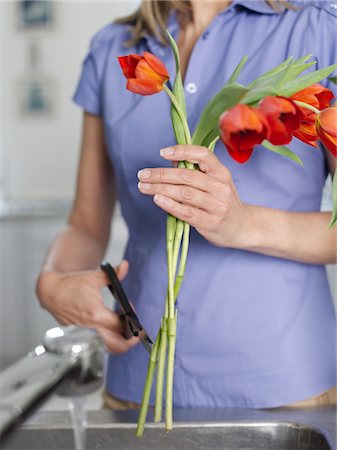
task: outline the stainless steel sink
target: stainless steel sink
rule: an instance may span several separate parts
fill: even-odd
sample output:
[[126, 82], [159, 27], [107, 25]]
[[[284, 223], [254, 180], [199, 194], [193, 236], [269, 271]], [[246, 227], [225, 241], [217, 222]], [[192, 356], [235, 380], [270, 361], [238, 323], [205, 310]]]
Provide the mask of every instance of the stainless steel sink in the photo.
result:
[[[152, 424], [153, 413], [151, 410], [143, 438], [137, 438], [135, 434], [138, 411], [121, 411], [101, 410], [88, 412], [87, 443], [86, 450], [213, 450], [337, 450], [336, 434], [336, 409], [332, 407], [323, 407], [310, 410], [263, 410], [241, 409], [174, 409], [174, 428], [172, 432], [166, 433], [162, 424]], [[69, 413], [65, 411], [39, 411], [14, 432], [9, 434], [0, 446], [2, 450], [45, 450], [52, 449], [57, 450], [74, 449], [74, 436]]]
[[[135, 437], [135, 424], [120, 424], [116, 423], [105, 426], [90, 426], [87, 432], [87, 450], [91, 449], [128, 450], [132, 449], [153, 450], [193, 450], [198, 449], [213, 450], [246, 450], [250, 449], [283, 450], [331, 450], [326, 438], [316, 429], [296, 423], [286, 422], [271, 423], [249, 422], [234, 423], [228, 422], [220, 423], [178, 423], [172, 432], [166, 434], [162, 426], [149, 424], [142, 439]], [[8, 441], [4, 443], [3, 450], [15, 449], [26, 450], [31, 449], [37, 450], [56, 449], [61, 450], [74, 448], [73, 432], [70, 426], [64, 427], [51, 426], [47, 428], [31, 425], [18, 430]]]

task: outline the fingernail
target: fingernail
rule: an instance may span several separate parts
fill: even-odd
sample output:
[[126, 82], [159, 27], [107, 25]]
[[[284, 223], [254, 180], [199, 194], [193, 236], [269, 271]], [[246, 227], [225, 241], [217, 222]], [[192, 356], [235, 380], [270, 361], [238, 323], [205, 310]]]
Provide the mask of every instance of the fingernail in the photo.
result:
[[166, 156], [173, 155], [175, 153], [175, 149], [171, 147], [166, 147], [168, 148], [164, 148], [160, 150], [160, 155], [162, 156]]
[[152, 188], [152, 184], [150, 183], [145, 183], [139, 182], [138, 184], [138, 188], [141, 190], [146, 191], [150, 190]]
[[139, 179], [147, 179], [151, 177], [151, 171], [148, 169], [143, 169], [139, 171], [137, 175]]
[[173, 206], [173, 204], [172, 200], [166, 197], [164, 197], [160, 195], [156, 194], [154, 197], [154, 200], [156, 204], [163, 206], [169, 206], [167, 207]]

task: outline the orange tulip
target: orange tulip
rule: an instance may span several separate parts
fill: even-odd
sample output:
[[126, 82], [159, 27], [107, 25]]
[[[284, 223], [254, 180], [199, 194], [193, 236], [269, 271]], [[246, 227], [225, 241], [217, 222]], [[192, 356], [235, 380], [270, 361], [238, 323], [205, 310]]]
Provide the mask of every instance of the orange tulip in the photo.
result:
[[142, 95], [151, 95], [159, 92], [163, 90], [163, 85], [169, 80], [169, 74], [163, 62], [154, 55], [145, 51], [143, 56], [132, 54], [125, 56], [117, 57], [123, 72], [128, 81], [126, 87], [130, 91]]
[[298, 100], [313, 106], [317, 109], [322, 110], [329, 107], [331, 101], [334, 97], [332, 91], [317, 83], [302, 90], [291, 96], [292, 100]]
[[337, 157], [337, 107], [330, 107], [325, 109], [317, 116], [316, 123], [316, 127], [319, 138], [322, 143], [331, 153], [335, 157]]
[[242, 163], [246, 162], [251, 156], [255, 145], [262, 143], [262, 141], [269, 137], [270, 132], [267, 120], [261, 112], [256, 109], [243, 104], [238, 104], [229, 110], [224, 112], [220, 118], [219, 126], [221, 131], [221, 140], [225, 145], [231, 157], [237, 162]]
[[301, 110], [291, 99], [283, 97], [272, 97], [268, 96], [263, 99], [258, 106], [258, 110], [264, 114], [268, 122], [270, 129], [270, 135], [268, 140], [275, 145], [281, 145], [288, 144], [292, 139], [292, 132], [298, 128], [299, 128], [300, 124], [304, 117], [304, 115]]
[[314, 147], [318, 146], [316, 141], [320, 139], [317, 134], [316, 125], [316, 120], [317, 114], [314, 112], [304, 108], [300, 108], [304, 114], [304, 118], [300, 124], [299, 128], [293, 132], [293, 136], [310, 145]]

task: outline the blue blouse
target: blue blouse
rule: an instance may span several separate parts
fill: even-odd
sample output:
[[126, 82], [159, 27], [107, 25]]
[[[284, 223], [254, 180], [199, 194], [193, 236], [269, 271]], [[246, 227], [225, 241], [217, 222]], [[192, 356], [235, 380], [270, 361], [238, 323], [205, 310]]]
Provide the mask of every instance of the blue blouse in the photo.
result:
[[[324, 266], [303, 263], [241, 250], [215, 247], [192, 229], [186, 274], [178, 300], [178, 327], [175, 368], [174, 401], [175, 407], [273, 407], [301, 400], [323, 392], [336, 384], [336, 330], [335, 315]], [[146, 167], [171, 166], [159, 156], [159, 149], [176, 142], [170, 124], [170, 101], [165, 93], [144, 97], [128, 92], [116, 56], [149, 51], [162, 58], [173, 79], [175, 69], [173, 56], [169, 47], [164, 47], [152, 36], [145, 36], [137, 46], [126, 48], [123, 43], [129, 36], [128, 26], [110, 23], [93, 37], [74, 99], [86, 112], [103, 117], [108, 151], [116, 172], [118, 197], [130, 234], [124, 257], [131, 263], [129, 273], [123, 284], [151, 338], [155, 338], [164, 308], [166, 284], [165, 227], [166, 214], [137, 189], [137, 171]], [[289, 10], [277, 14], [263, 1], [234, 0], [229, 8], [223, 10], [212, 22], [197, 41], [191, 55], [184, 82], [189, 123], [192, 131], [205, 104], [223, 85], [243, 55], [249, 55], [248, 62], [238, 81], [245, 84], [291, 55], [295, 57], [314, 54], [318, 68], [336, 62], [336, 27], [337, 5], [334, 1], [309, 3], [303, 0], [297, 12]], [[323, 152], [295, 139], [291, 145], [304, 162], [303, 168], [291, 161], [258, 147], [247, 164], [241, 165], [231, 159], [220, 141], [216, 147], [216, 155], [231, 172], [242, 202], [291, 211], [319, 211], [327, 170]], [[140, 402], [149, 357], [142, 346], [138, 346], [124, 355], [109, 356], [105, 387], [114, 396], [131, 401]], [[176, 39], [179, 27], [174, 13], [170, 16], [168, 28]]]

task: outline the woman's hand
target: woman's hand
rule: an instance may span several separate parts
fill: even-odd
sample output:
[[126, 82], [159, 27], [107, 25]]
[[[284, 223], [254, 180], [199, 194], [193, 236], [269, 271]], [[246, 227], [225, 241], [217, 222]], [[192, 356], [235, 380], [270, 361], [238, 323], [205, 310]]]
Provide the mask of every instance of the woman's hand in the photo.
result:
[[[49, 311], [61, 324], [66, 325], [73, 324], [86, 327], [95, 328], [103, 340], [109, 352], [114, 353], [121, 353], [125, 352], [134, 346], [139, 342], [139, 338], [133, 338], [127, 339], [123, 336], [124, 326], [118, 314], [112, 311], [104, 305], [103, 299], [100, 290], [109, 284], [106, 274], [102, 271], [98, 270], [96, 271], [87, 271], [68, 273], [63, 273], [48, 271], [42, 272], [39, 277], [37, 285], [37, 294], [40, 300], [41, 306]], [[128, 263], [124, 260], [117, 269], [117, 275], [120, 280], [126, 276], [128, 269]]]
[[235, 188], [230, 172], [218, 159], [214, 154], [204, 147], [188, 145], [177, 145], [161, 150], [161, 156], [173, 162], [180, 161], [188, 161], [199, 165], [200, 171], [176, 168], [154, 168], [141, 170], [138, 175], [140, 181], [139, 189], [142, 193], [154, 196], [154, 202], [165, 211], [187, 222], [211, 243], [218, 246], [243, 247], [244, 227], [246, 223], [247, 209], [240, 199]]

